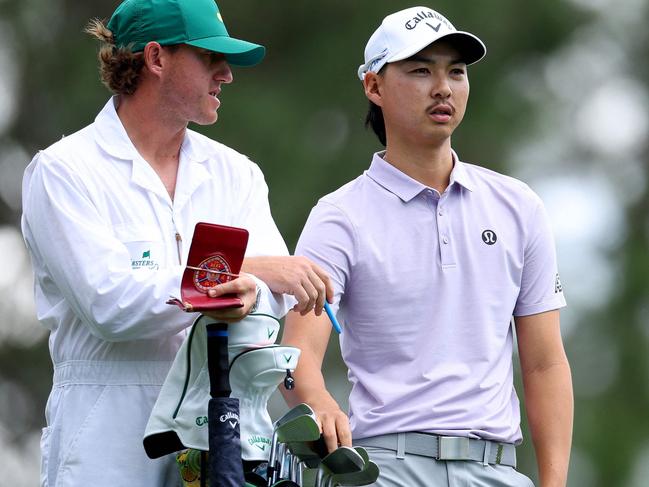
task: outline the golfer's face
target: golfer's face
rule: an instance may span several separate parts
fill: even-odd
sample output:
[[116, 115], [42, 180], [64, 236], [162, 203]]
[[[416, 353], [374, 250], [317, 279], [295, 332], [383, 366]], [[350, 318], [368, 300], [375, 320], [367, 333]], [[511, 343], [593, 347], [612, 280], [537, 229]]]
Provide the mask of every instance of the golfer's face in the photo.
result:
[[461, 59], [459, 52], [447, 43], [436, 42], [406, 60], [388, 64], [383, 75], [379, 76], [381, 85], [381, 107], [383, 111], [388, 139], [396, 137], [417, 144], [432, 141], [438, 142], [450, 137], [463, 118], [468, 100], [469, 88], [466, 65]]

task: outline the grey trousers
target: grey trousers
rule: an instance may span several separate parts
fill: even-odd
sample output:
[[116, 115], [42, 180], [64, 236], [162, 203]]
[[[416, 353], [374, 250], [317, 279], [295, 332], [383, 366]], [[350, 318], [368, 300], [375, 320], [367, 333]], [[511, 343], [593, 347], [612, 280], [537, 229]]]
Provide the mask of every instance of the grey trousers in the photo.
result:
[[371, 487], [534, 487], [533, 482], [527, 477], [511, 467], [502, 465], [484, 465], [480, 462], [470, 461], [441, 461], [431, 458], [407, 453], [403, 459], [398, 459], [395, 451], [371, 447], [365, 447], [372, 461], [380, 467], [380, 477]]

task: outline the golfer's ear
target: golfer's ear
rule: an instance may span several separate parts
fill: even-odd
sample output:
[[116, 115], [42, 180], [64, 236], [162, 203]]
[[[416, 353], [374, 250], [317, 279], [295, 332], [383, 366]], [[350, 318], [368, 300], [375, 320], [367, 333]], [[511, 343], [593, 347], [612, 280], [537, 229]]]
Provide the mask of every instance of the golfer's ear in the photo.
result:
[[372, 72], [367, 72], [363, 80], [363, 85], [366, 97], [375, 104], [382, 107], [382, 101], [381, 97], [382, 89], [382, 76], [376, 73]]

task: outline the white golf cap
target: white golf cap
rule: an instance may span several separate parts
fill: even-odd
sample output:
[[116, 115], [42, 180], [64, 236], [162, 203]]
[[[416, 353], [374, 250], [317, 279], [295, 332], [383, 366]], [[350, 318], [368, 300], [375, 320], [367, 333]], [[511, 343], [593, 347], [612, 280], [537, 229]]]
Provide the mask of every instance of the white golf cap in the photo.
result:
[[468, 65], [476, 62], [483, 58], [486, 53], [486, 48], [483, 42], [476, 36], [470, 33], [456, 30], [454, 26], [443, 16], [437, 12], [427, 7], [413, 7], [396, 12], [387, 16], [370, 38], [366, 46], [364, 54], [365, 62], [358, 68], [358, 76], [362, 81], [367, 72], [377, 72], [387, 63], [403, 60], [412, 56], [434, 42], [443, 39], [447, 40], [461, 53], [463, 61]]

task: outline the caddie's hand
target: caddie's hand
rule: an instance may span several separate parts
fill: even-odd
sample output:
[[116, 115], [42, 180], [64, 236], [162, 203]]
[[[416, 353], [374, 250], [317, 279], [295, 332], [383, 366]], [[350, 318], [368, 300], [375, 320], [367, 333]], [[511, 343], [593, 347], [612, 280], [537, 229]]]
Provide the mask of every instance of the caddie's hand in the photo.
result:
[[247, 316], [251, 311], [256, 301], [257, 295], [257, 286], [255, 280], [251, 277], [245, 274], [241, 273], [238, 278], [211, 288], [207, 292], [208, 296], [214, 298], [228, 294], [235, 294], [243, 303], [243, 307], [209, 311], [202, 312], [203, 314], [217, 320], [230, 323], [239, 321]]
[[244, 260], [243, 267], [246, 272], [253, 274], [266, 283], [273, 292], [286, 294], [294, 296], [298, 302], [292, 309], [303, 316], [313, 310], [318, 317], [322, 313], [325, 301], [332, 302], [334, 293], [332, 281], [323, 269], [304, 256], [265, 256], [263, 257], [251, 257]]
[[328, 452], [332, 452], [340, 446], [352, 446], [352, 439], [348, 416], [337, 405], [326, 409], [314, 409], [320, 427], [321, 433], [326, 445]]

